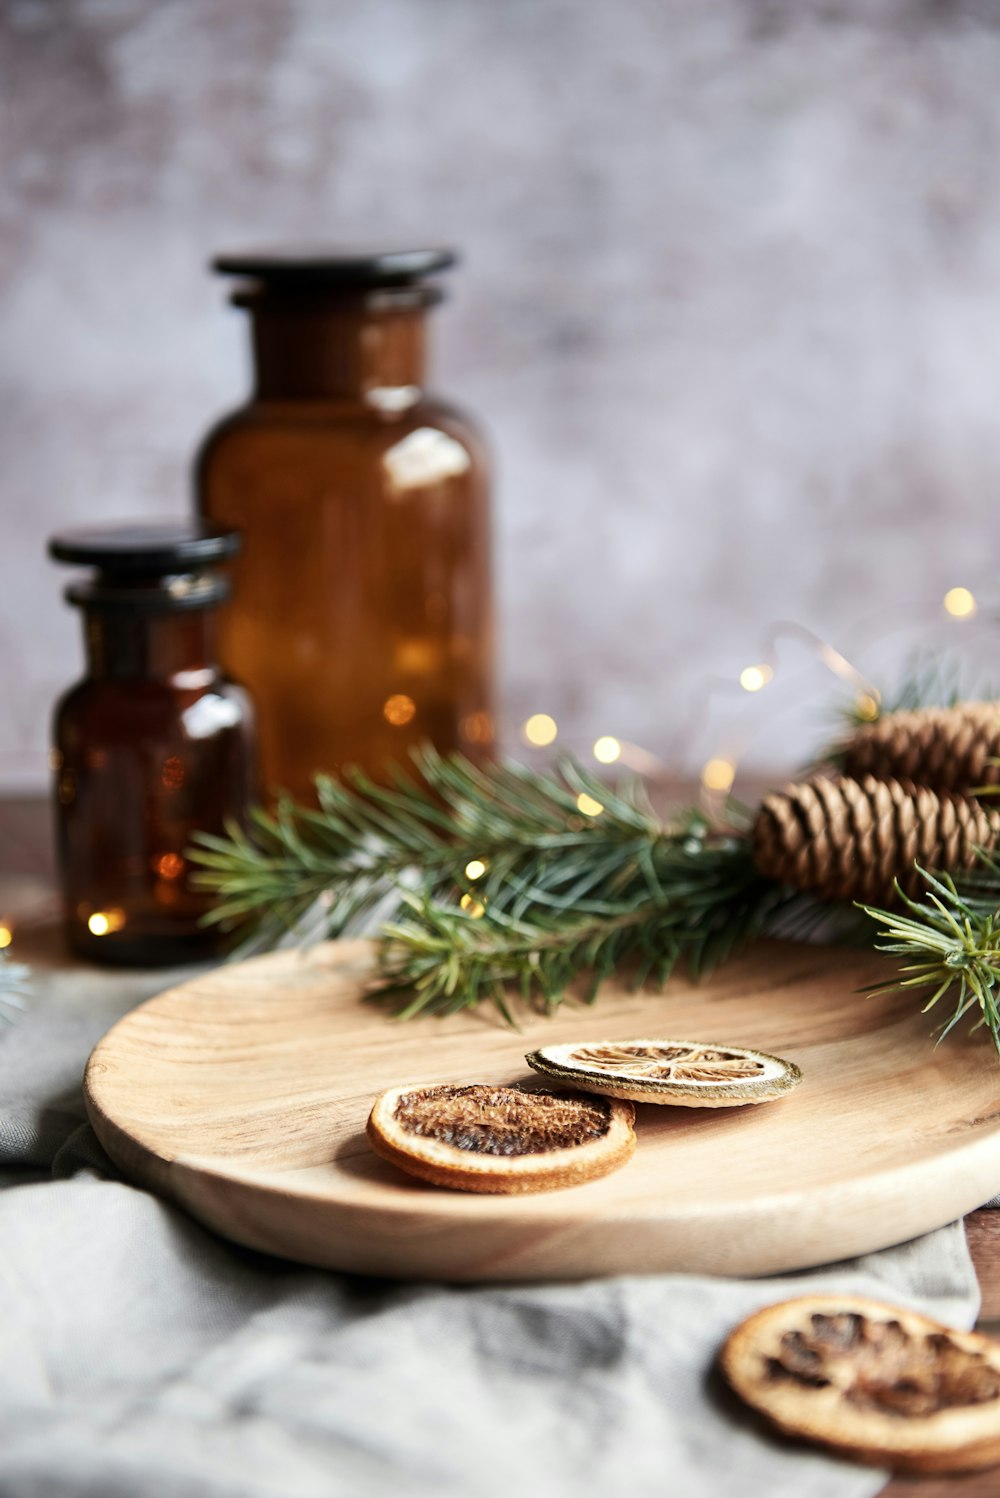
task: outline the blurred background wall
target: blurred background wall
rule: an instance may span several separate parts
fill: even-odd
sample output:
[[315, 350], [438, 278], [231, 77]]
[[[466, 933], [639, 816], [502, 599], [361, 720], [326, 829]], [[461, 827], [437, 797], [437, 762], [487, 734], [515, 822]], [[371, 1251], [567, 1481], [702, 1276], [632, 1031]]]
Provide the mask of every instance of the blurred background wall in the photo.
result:
[[[1000, 481], [997, 374], [1000, 356], [1000, 10], [951, 0], [307, 0], [6, 0], [0, 12], [0, 546], [0, 788], [43, 784], [49, 704], [79, 670], [78, 622], [59, 601], [64, 578], [43, 559], [44, 537], [58, 526], [186, 510], [192, 450], [211, 419], [247, 388], [245, 328], [204, 266], [212, 251], [285, 241], [455, 242], [465, 257], [436, 325], [436, 385], [478, 412], [494, 438], [505, 705], [509, 722], [547, 710], [573, 743], [611, 732], [680, 756], [700, 753], [706, 688], [756, 658], [767, 622], [789, 616], [842, 643], [897, 599], [932, 609], [956, 582], [988, 594], [994, 574], [994, 514]], [[782, 747], [790, 753], [811, 726], [787, 730]]]

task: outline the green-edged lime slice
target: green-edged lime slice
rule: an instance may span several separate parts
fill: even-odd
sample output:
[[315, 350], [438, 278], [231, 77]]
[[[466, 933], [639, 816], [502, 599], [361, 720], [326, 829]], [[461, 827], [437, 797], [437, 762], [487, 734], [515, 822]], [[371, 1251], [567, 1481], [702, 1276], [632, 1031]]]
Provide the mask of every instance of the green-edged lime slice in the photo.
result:
[[768, 1102], [789, 1093], [801, 1081], [802, 1073], [794, 1063], [765, 1052], [721, 1043], [663, 1039], [630, 1039], [545, 1046], [528, 1054], [525, 1059], [534, 1070], [584, 1090], [647, 1103], [701, 1107], [723, 1107]]

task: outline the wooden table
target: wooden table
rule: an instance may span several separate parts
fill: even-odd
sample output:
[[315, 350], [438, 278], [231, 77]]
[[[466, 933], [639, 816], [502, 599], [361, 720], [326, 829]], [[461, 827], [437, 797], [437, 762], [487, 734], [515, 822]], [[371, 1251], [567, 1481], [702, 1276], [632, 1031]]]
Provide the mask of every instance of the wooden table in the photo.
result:
[[[0, 876], [30, 880], [35, 897], [55, 889], [49, 804], [38, 798], [0, 798]], [[1000, 1211], [977, 1211], [966, 1219], [968, 1239], [982, 1293], [981, 1330], [1000, 1337]], [[963, 1478], [896, 1478], [884, 1488], [880, 1498], [996, 1498], [1000, 1491], [1000, 1468]], [[16, 913], [0, 911], [0, 918]]]

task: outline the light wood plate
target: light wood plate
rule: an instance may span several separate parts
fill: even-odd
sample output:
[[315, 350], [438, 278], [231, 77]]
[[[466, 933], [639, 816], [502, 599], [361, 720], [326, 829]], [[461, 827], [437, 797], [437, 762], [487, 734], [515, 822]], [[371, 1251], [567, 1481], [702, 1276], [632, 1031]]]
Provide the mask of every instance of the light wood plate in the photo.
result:
[[[397, 1022], [363, 999], [372, 954], [367, 942], [329, 943], [307, 953], [277, 953], [211, 972], [145, 1003], [115, 1026], [93, 1052], [85, 1083], [90, 1118], [105, 1147], [124, 1172], [174, 1200], [220, 1233], [242, 1244], [309, 1264], [376, 1275], [466, 1281], [502, 1281], [670, 1271], [755, 1275], [798, 1268], [884, 1247], [944, 1224], [978, 1205], [1000, 1187], [1000, 1069], [988, 1040], [963, 1035], [932, 1048], [928, 1021], [911, 997], [868, 998], [859, 991], [890, 972], [876, 956], [780, 943], [763, 943], [698, 986], [676, 978], [664, 993], [632, 993], [610, 981], [593, 1007], [569, 1003], [551, 1019], [529, 1015], [514, 1033], [487, 1008], [446, 1019]], [[721, 1111], [639, 1105], [635, 1158], [612, 1176], [580, 1186], [521, 1198], [476, 1196], [435, 1188], [403, 1175], [370, 1152], [363, 1130], [374, 1096], [387, 1085], [443, 1081], [509, 1081], [529, 1076], [522, 1054], [540, 1043], [656, 1035], [743, 1044], [785, 1055], [802, 1066], [804, 1083], [784, 1101]]]

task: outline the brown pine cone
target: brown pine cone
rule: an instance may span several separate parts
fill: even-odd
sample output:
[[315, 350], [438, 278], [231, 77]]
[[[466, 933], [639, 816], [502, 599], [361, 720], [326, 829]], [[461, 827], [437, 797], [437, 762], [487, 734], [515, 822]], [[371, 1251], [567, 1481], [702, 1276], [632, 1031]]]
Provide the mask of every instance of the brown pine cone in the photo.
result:
[[967, 793], [979, 786], [1000, 784], [1000, 766], [988, 762], [1000, 757], [1000, 702], [968, 702], [949, 707], [932, 707], [888, 714], [873, 723], [859, 727], [848, 740], [843, 758], [843, 772], [857, 780], [868, 773], [883, 778], [905, 778], [933, 788]]
[[755, 866], [761, 873], [785, 885], [814, 892], [822, 898], [888, 904], [896, 900], [895, 881], [911, 896], [922, 886], [915, 864], [925, 869], [955, 873], [974, 867], [976, 847], [994, 848], [1000, 838], [1000, 813], [948, 791], [937, 792], [905, 781], [867, 776], [859, 780], [847, 777], [819, 777], [768, 795], [761, 804], [752, 831]]

